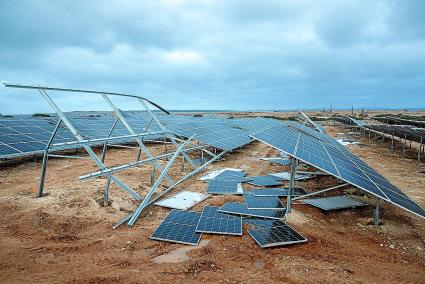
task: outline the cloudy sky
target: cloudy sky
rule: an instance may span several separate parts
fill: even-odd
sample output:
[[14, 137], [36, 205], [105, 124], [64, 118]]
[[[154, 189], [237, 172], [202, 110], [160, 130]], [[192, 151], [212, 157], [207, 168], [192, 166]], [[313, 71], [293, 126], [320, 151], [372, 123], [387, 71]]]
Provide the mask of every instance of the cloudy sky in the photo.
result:
[[[224, 109], [241, 110], [311, 108], [336, 107], [340, 108], [361, 107], [425, 107], [425, 1], [382, 1], [378, 0], [292, 1], [207, 0], [127, 1], [62, 1], [48, 0], [17, 1], [1, 0], [0, 5], [0, 80], [4, 82], [115, 91], [142, 95], [169, 109]], [[19, 90], [0, 87], [0, 113], [31, 113], [50, 110], [36, 91]], [[51, 93], [66, 110], [107, 109], [99, 98], [85, 95], [75, 96]], [[123, 108], [137, 109], [136, 102], [116, 101]]]

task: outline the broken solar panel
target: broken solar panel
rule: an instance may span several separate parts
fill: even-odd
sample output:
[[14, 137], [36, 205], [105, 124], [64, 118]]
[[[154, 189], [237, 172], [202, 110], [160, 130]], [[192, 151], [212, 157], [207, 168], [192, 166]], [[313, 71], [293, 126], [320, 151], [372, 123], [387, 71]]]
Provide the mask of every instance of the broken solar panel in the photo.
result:
[[247, 182], [251, 180], [250, 178], [246, 178], [245, 175], [246, 175], [243, 171], [239, 171], [225, 170], [217, 175], [212, 179], [221, 180], [235, 180], [239, 182]]
[[330, 197], [320, 198], [310, 199], [306, 199], [302, 201], [306, 204], [308, 204], [314, 206], [326, 211], [342, 209], [348, 208], [352, 208], [364, 206], [367, 206], [367, 204], [346, 196], [334, 196]]
[[208, 182], [207, 193], [212, 194], [238, 194], [238, 181], [236, 180], [219, 180], [213, 179]]
[[158, 201], [153, 204], [164, 207], [185, 210], [190, 209], [190, 208], [208, 198], [211, 195], [196, 192], [184, 191], [183, 191], [169, 198]]
[[389, 182], [388, 180], [342, 146], [335, 146], [339, 143], [329, 136], [318, 132], [315, 133], [316, 137], [298, 129], [290, 127], [282, 123], [282, 126], [272, 127], [264, 131], [253, 134], [252, 137], [281, 151], [282, 151], [295, 158], [328, 173], [361, 189], [382, 199], [402, 208], [419, 216], [425, 219], [425, 211], [400, 190]]
[[219, 207], [209, 206], [205, 206], [202, 213], [197, 226], [196, 230], [197, 232], [206, 233], [226, 234], [233, 235], [242, 235], [242, 220], [241, 216], [237, 216], [221, 212], [218, 211]]
[[246, 204], [245, 203], [233, 202], [229, 202], [225, 204], [218, 211], [231, 214], [235, 214], [243, 216], [254, 217], [261, 217], [271, 219], [280, 219], [284, 218], [285, 214], [285, 210], [268, 210], [248, 209]]
[[196, 212], [179, 210], [177, 209], [173, 209], [162, 222], [153, 233], [150, 238], [155, 240], [159, 240], [180, 243], [193, 245], [197, 245], [199, 242], [202, 234], [196, 231], [196, 227], [198, 223], [202, 213]]
[[[286, 197], [288, 194], [289, 189], [287, 188], [265, 188], [263, 189], [253, 189], [251, 192], [256, 196], [271, 196]], [[299, 196], [303, 195], [307, 193], [304, 189], [297, 187], [298, 188], [294, 188], [292, 196]]]
[[268, 247], [280, 246], [293, 244], [302, 243], [308, 240], [284, 222], [280, 220], [270, 220], [264, 219], [250, 218], [243, 221], [253, 226], [248, 232], [252, 238], [256, 241], [259, 246], [263, 248]]
[[255, 196], [253, 193], [245, 191], [243, 195], [248, 209], [258, 209], [279, 210], [284, 210], [286, 209], [281, 202], [278, 197], [274, 196]]
[[250, 180], [247, 182], [256, 186], [276, 186], [281, 185], [281, 179], [277, 177], [268, 175], [264, 176], [260, 176], [248, 177]]

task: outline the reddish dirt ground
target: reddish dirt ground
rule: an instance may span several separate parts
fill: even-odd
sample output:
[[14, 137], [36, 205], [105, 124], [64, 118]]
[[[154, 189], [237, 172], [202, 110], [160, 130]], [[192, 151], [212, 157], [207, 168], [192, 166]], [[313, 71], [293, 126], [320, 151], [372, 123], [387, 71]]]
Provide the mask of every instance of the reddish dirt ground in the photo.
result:
[[[96, 166], [89, 160], [77, 160], [49, 159], [46, 187], [47, 197], [34, 198], [40, 171], [40, 161], [0, 167], [0, 254], [1, 282], [12, 283], [33, 282], [66, 283], [147, 283], [166, 282], [189, 283], [207, 282], [232, 283], [273, 283], [278, 282], [309, 283], [425, 283], [425, 221], [390, 204], [382, 204], [381, 227], [371, 226], [373, 207], [326, 213], [307, 205], [295, 204], [288, 223], [309, 239], [305, 244], [277, 248], [261, 249], [247, 233], [245, 228], [242, 237], [203, 234], [202, 240], [210, 240], [205, 246], [193, 248], [187, 252], [187, 259], [176, 263], [157, 263], [154, 258], [174, 251], [186, 245], [150, 240], [150, 235], [170, 210], [152, 205], [145, 211], [134, 227], [123, 226], [113, 230], [110, 225], [135, 208], [136, 204], [130, 196], [114, 185], [111, 189], [112, 206], [106, 207], [100, 206], [105, 179], [101, 178], [87, 181], [79, 181], [77, 176], [96, 170]], [[386, 177], [421, 205], [425, 207], [425, 175], [419, 172], [424, 168], [412, 158], [402, 158], [399, 153], [392, 153], [388, 148], [362, 138], [365, 146], [351, 145], [351, 150]], [[251, 175], [282, 171], [282, 167], [259, 160], [260, 157], [277, 155], [276, 151], [258, 142], [253, 143], [227, 155], [220, 161], [209, 166], [208, 170], [230, 167], [242, 168]], [[151, 165], [122, 172], [118, 175], [141, 193], [145, 193], [149, 189]], [[107, 164], [118, 164], [135, 159], [135, 150], [112, 149], [108, 152]], [[175, 188], [171, 194], [184, 190], [204, 192], [207, 185], [198, 179], [205, 171]], [[190, 209], [200, 212], [204, 205], [221, 205], [228, 201], [243, 201], [241, 196], [214, 196]], [[309, 190], [314, 190], [335, 184], [335, 180], [329, 176], [299, 184]], [[370, 203], [375, 200], [354, 189], [347, 189], [349, 193]], [[180, 162], [171, 171], [173, 177], [180, 176]], [[330, 133], [344, 132], [341, 128], [327, 126]], [[162, 151], [162, 147], [150, 145], [150, 149], [155, 152]]]

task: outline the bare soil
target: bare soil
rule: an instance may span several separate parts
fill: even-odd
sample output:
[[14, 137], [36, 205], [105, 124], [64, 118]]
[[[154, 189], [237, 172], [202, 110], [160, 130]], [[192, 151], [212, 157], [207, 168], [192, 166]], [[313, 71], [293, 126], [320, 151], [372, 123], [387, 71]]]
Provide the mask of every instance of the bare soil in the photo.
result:
[[[34, 198], [39, 178], [40, 162], [26, 162], [12, 166], [0, 168], [0, 281], [6, 283], [64, 283], [156, 283], [160, 282], [191, 283], [205, 282], [254, 283], [288, 282], [293, 283], [425, 283], [425, 221], [390, 204], [382, 204], [381, 217], [382, 225], [378, 227], [372, 225], [373, 207], [325, 213], [308, 205], [296, 204], [288, 222], [309, 240], [306, 244], [277, 248], [261, 249], [245, 231], [242, 237], [225, 236], [204, 234], [201, 239], [208, 240], [205, 245], [182, 251], [183, 245], [150, 240], [150, 235], [170, 210], [152, 205], [145, 211], [134, 227], [122, 226], [115, 230], [111, 229], [111, 225], [136, 207], [137, 203], [126, 193], [113, 184], [111, 188], [112, 206], [103, 207], [102, 192], [106, 179], [100, 178], [81, 182], [77, 176], [98, 170], [90, 160], [77, 160], [49, 159], [46, 185], [46, 197]], [[422, 166], [413, 159], [404, 158], [378, 143], [362, 138], [364, 146], [350, 145], [352, 151], [398, 186], [421, 206], [425, 206], [425, 175], [421, 173]], [[242, 168], [251, 175], [282, 171], [282, 167], [259, 160], [260, 157], [277, 155], [276, 151], [258, 141], [227, 155], [220, 161], [209, 166], [208, 170], [230, 167]], [[149, 190], [151, 165], [118, 173], [118, 176], [142, 194]], [[123, 149], [112, 149], [108, 151], [107, 162], [111, 166], [135, 159], [136, 151]], [[204, 192], [207, 184], [197, 180], [205, 171], [172, 190], [170, 195], [183, 190]], [[192, 210], [201, 211], [204, 205], [221, 205], [229, 201], [243, 201], [241, 196], [214, 196], [195, 206]], [[324, 177], [299, 184], [309, 190], [315, 190], [336, 184], [333, 177]], [[373, 203], [374, 199], [353, 188], [345, 190], [361, 199]], [[165, 260], [169, 255], [178, 254], [181, 261], [158, 261], [159, 256], [166, 255]], [[171, 175], [176, 178], [181, 175], [179, 162], [171, 169]], [[150, 145], [148, 149], [157, 153], [164, 150], [162, 146]], [[344, 132], [341, 128], [327, 126], [330, 133]], [[185, 173], [189, 171], [187, 163]]]

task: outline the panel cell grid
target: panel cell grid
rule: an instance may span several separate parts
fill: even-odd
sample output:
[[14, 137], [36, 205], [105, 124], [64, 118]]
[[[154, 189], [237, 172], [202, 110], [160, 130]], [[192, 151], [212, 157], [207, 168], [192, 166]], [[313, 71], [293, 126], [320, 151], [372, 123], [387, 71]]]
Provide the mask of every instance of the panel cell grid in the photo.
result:
[[236, 180], [221, 180], [213, 179], [208, 182], [207, 193], [212, 194], [237, 194], [238, 188], [238, 181]]
[[197, 245], [199, 242], [202, 234], [196, 231], [196, 227], [199, 220], [201, 216], [201, 213], [197, 212], [179, 210], [177, 209], [173, 209], [162, 222], [153, 233], [150, 238], [155, 240], [159, 240], [180, 243], [193, 245]]
[[284, 222], [280, 220], [273, 220], [249, 219], [243, 222], [246, 223], [251, 224], [253, 228], [248, 230], [248, 232], [250, 235], [257, 243], [261, 248], [280, 246], [294, 244], [306, 242], [308, 240]]
[[218, 211], [219, 207], [209, 206], [205, 206], [204, 208], [196, 229], [197, 232], [206, 233], [224, 234], [235, 235], [242, 235], [242, 217], [220, 212]]
[[244, 191], [243, 195], [248, 209], [258, 209], [279, 210], [284, 210], [286, 209], [281, 202], [278, 197], [274, 196], [255, 196], [253, 193]]

